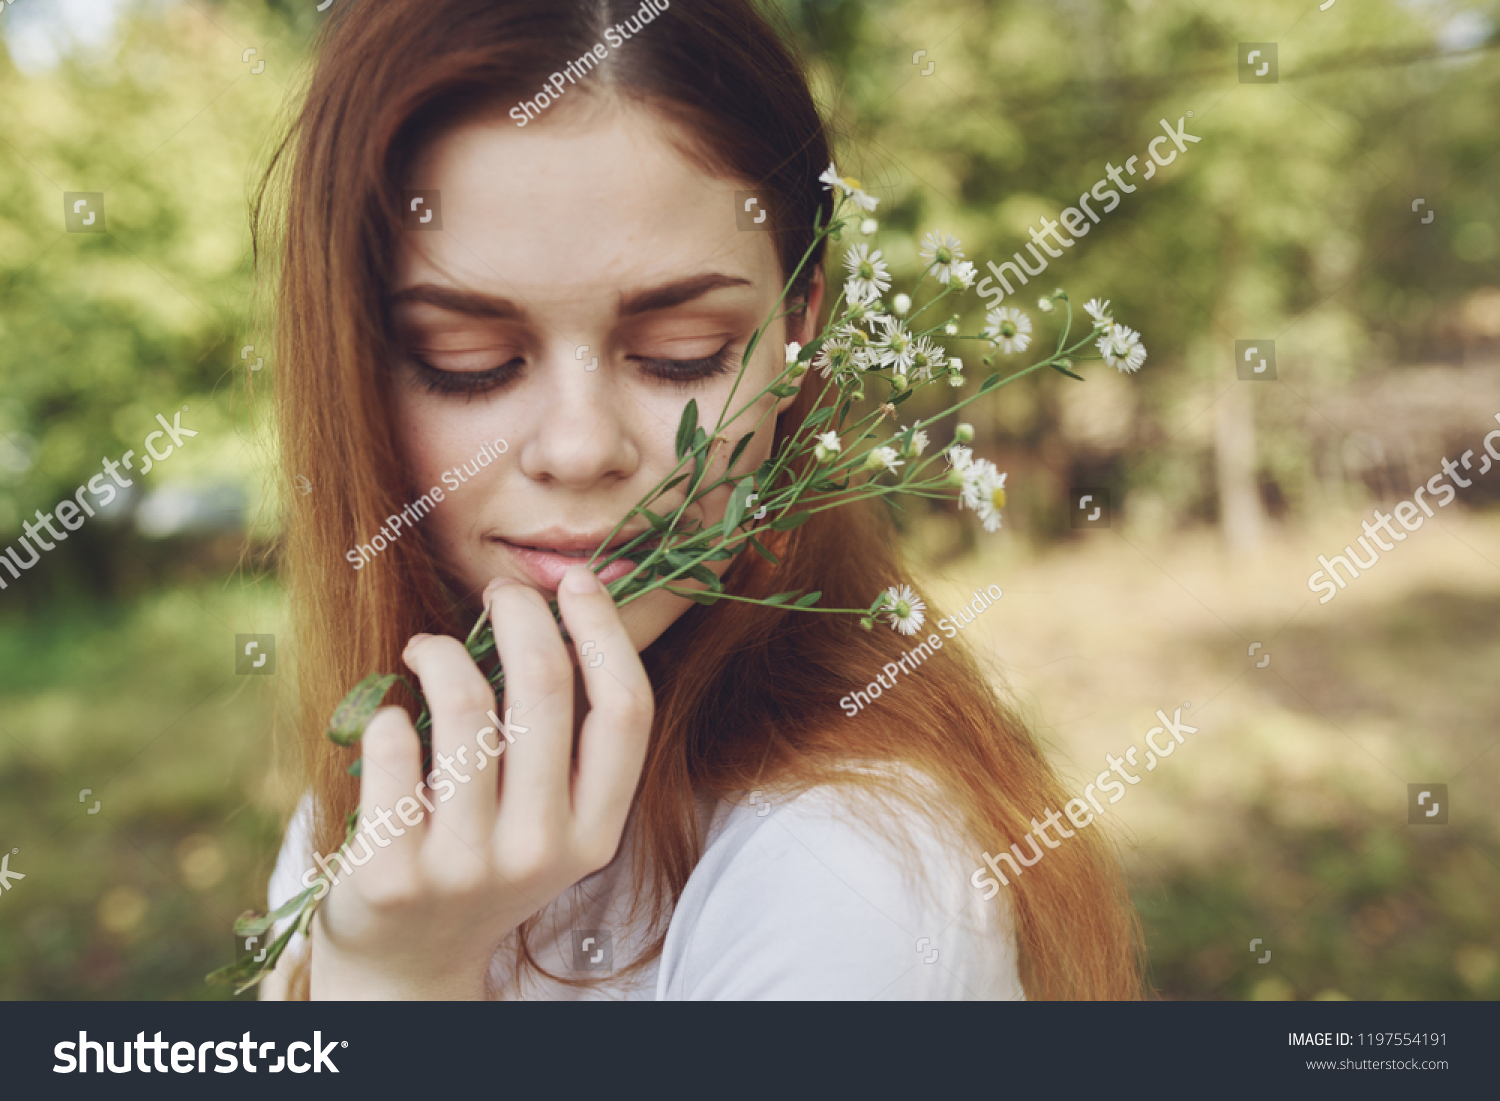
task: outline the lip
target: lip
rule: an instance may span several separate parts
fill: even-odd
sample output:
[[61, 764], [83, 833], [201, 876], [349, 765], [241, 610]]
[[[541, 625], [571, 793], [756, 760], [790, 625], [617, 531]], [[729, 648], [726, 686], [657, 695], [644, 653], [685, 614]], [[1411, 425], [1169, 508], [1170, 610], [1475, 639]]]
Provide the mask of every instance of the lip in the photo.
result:
[[[490, 536], [492, 541], [502, 546], [517, 562], [540, 589], [556, 591], [566, 570], [574, 565], [587, 564], [590, 555], [610, 536], [609, 530], [580, 534], [553, 527], [537, 533], [512, 537]], [[608, 584], [635, 571], [636, 563], [622, 557], [597, 572], [600, 581]], [[631, 541], [642, 532], [619, 533], [610, 541], [606, 551], [610, 551]]]

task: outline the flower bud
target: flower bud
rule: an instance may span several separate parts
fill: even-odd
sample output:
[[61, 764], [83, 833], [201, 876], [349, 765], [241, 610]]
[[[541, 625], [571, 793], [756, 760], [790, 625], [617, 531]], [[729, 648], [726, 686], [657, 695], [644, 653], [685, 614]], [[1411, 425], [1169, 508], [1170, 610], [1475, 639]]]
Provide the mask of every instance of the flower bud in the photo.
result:
[[972, 441], [974, 437], [974, 430], [972, 424], [964, 422], [957, 425], [955, 431], [955, 439], [961, 443], [968, 443]]
[[866, 236], [873, 235], [878, 229], [878, 222], [872, 218], [867, 218], [862, 220], [859, 228], [861, 233]]
[[893, 302], [893, 311], [898, 316], [904, 317], [910, 309], [911, 305], [911, 298], [907, 295], [902, 293], [895, 295]]
[[898, 392], [906, 391], [909, 387], [909, 379], [904, 373], [897, 373], [892, 376], [892, 381]]

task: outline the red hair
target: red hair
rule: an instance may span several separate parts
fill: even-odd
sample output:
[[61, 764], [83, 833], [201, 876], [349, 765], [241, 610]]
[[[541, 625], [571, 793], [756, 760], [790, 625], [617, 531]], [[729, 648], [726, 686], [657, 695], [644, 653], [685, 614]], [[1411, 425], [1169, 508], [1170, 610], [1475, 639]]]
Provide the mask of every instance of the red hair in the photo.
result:
[[[284, 485], [300, 474], [338, 470], [314, 495], [289, 494], [281, 567], [290, 598], [299, 686], [297, 729], [315, 802], [314, 846], [322, 853], [337, 848], [359, 787], [345, 772], [358, 750], [338, 748], [323, 736], [327, 720], [346, 691], [369, 671], [398, 669], [405, 640], [420, 631], [465, 635], [480, 607], [472, 594], [456, 594], [418, 527], [361, 571], [350, 570], [342, 552], [409, 497], [390, 439], [397, 438], [388, 373], [370, 366], [395, 360], [385, 301], [401, 231], [398, 184], [424, 142], [460, 122], [516, 104], [637, 9], [626, 0], [388, 0], [337, 5], [321, 31], [317, 62], [303, 106], [273, 157], [253, 204], [256, 250], [281, 260], [276, 289], [277, 403]], [[656, 716], [632, 820], [638, 913], [663, 933], [630, 968], [643, 967], [660, 952], [666, 921], [704, 849], [694, 797], [838, 783], [920, 805], [974, 852], [1007, 848], [1044, 808], [1061, 807], [1068, 796], [1023, 724], [997, 700], [959, 638], [950, 640], [895, 692], [850, 717], [836, 700], [906, 648], [888, 628], [864, 632], [853, 619], [733, 602], [689, 609], [642, 655], [656, 694]], [[634, 100], [675, 121], [692, 162], [765, 193], [782, 270], [789, 274], [813, 239], [814, 214], [831, 210], [831, 197], [816, 178], [831, 160], [827, 137], [797, 58], [750, 0], [673, 0], [666, 12], [573, 90]], [[1008, 887], [1023, 985], [1029, 998], [1120, 998], [1140, 995], [1140, 930], [1114, 853], [1100, 830], [1082, 831]], [[888, 516], [867, 502], [823, 513], [772, 543], [781, 565], [741, 554], [724, 578], [731, 592], [755, 597], [792, 589], [821, 590], [825, 606], [860, 607], [906, 575]], [[262, 249], [264, 208], [291, 148], [281, 239]], [[905, 763], [934, 781], [927, 795], [849, 763]], [[818, 388], [809, 384], [777, 423], [777, 445], [817, 407]], [[527, 922], [516, 942], [519, 964], [540, 968], [526, 947]], [[803, 301], [821, 246], [792, 294]], [[291, 990], [307, 996], [305, 958]]]

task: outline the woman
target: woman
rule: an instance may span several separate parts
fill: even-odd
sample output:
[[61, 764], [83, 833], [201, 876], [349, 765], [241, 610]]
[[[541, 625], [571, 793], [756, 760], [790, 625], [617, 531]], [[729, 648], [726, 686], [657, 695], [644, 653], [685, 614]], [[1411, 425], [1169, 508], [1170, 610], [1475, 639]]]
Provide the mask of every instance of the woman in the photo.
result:
[[[274, 908], [327, 866], [336, 878], [309, 936], [262, 986], [263, 997], [470, 998], [1033, 998], [1138, 996], [1137, 931], [1119, 871], [1093, 831], [1080, 831], [990, 898], [970, 885], [982, 851], [1006, 846], [1067, 797], [1028, 733], [996, 701], [956, 638], [852, 717], [838, 702], [908, 647], [891, 631], [864, 632], [850, 619], [726, 601], [706, 608], [660, 590], [620, 610], [582, 562], [675, 462], [674, 433], [686, 401], [715, 413], [728, 401], [741, 357], [833, 203], [818, 177], [832, 157], [799, 63], [748, 0], [398, 0], [333, 8], [304, 108], [256, 199], [257, 239], [267, 190], [293, 141], [278, 299], [281, 441], [286, 478], [307, 475], [318, 490], [291, 497], [284, 565], [294, 619], [310, 795], [293, 820], [269, 891]], [[750, 554], [713, 565], [733, 594], [820, 589], [828, 607], [861, 607], [904, 575], [885, 513], [853, 505], [818, 516], [771, 544], [780, 564]], [[382, 709], [364, 734], [361, 777], [322, 731], [345, 691], [373, 669], [411, 670], [432, 707], [433, 772], [423, 780], [419, 742], [405, 707]], [[750, 361], [739, 394], [754, 394], [782, 369], [782, 345], [813, 339], [824, 294], [820, 248]], [[727, 438], [762, 424], [735, 469], [753, 470], [814, 408], [814, 387], [747, 412]], [[508, 681], [500, 707], [458, 639], [487, 606]], [[365, 835], [333, 860], [353, 806], [366, 815]], [[723, 517], [728, 491], [698, 506], [706, 526]], [[554, 596], [574, 644], [564, 643], [546, 604]]]

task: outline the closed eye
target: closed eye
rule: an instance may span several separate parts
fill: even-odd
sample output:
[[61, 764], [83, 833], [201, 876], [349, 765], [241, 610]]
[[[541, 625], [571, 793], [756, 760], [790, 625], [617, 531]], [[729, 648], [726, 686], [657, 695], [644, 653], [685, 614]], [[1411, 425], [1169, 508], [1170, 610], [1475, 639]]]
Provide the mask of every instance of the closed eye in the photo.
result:
[[702, 381], [723, 373], [730, 368], [729, 348], [733, 341], [729, 341], [716, 352], [709, 356], [695, 359], [670, 359], [634, 356], [628, 357], [641, 363], [647, 373], [666, 381], [684, 384]]
[[503, 364], [478, 371], [454, 371], [437, 368], [414, 354], [408, 353], [410, 359], [417, 367], [419, 372], [418, 379], [423, 388], [432, 393], [475, 395], [491, 391], [504, 385], [516, 376], [526, 361], [518, 356]]
[[[454, 371], [436, 367], [414, 354], [408, 352], [408, 357], [417, 368], [419, 384], [430, 393], [472, 396], [500, 388], [516, 377], [525, 364], [525, 358], [518, 356], [501, 365], [477, 371]], [[730, 369], [730, 346], [734, 341], [728, 341], [718, 351], [707, 357], [684, 359], [632, 356], [626, 358], [639, 362], [647, 373], [664, 381], [687, 385], [717, 376]]]

